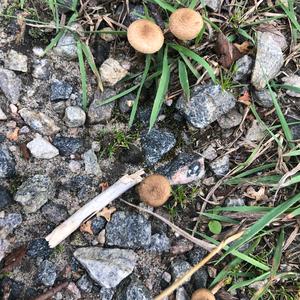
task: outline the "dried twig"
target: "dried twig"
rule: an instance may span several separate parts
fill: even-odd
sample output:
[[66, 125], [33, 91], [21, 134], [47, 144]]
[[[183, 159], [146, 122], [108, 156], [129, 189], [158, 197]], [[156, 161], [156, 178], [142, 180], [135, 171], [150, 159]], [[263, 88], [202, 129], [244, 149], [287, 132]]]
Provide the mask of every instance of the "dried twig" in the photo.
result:
[[223, 241], [215, 248], [203, 259], [194, 266], [181, 277], [177, 279], [174, 283], [162, 292], [161, 294], [154, 298], [154, 300], [162, 300], [166, 297], [170, 295], [178, 288], [183, 284], [197, 271], [212, 259], [221, 250], [227, 245], [232, 242], [238, 239], [243, 235], [244, 231], [241, 231], [229, 237]]
[[121, 199], [121, 201], [132, 207], [133, 207], [141, 211], [149, 214], [159, 219], [165, 223], [170, 227], [176, 232], [188, 240], [199, 246], [208, 251], [211, 251], [214, 247], [215, 249], [215, 245], [212, 244], [202, 240], [196, 238], [189, 234], [185, 231], [180, 228], [168, 220], [161, 216], [144, 208], [137, 206], [126, 201]]
[[47, 300], [51, 298], [58, 292], [64, 289], [68, 286], [69, 282], [64, 282], [50, 289], [43, 294], [33, 299], [36, 300]]
[[65, 221], [53, 230], [46, 238], [51, 248], [55, 247], [77, 229], [79, 228], [82, 222], [88, 219], [106, 206], [112, 201], [137, 184], [142, 181], [143, 178], [141, 177], [145, 171], [141, 170], [131, 175], [127, 174], [122, 177], [115, 183], [82, 207], [70, 217]]

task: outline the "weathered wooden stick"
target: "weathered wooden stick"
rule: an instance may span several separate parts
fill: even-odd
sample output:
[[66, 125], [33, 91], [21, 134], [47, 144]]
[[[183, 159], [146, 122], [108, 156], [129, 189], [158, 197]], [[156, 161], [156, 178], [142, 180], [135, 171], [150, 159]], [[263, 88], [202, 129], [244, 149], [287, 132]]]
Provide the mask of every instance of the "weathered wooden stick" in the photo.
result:
[[140, 170], [135, 173], [131, 175], [126, 174], [122, 177], [115, 183], [82, 207], [76, 212], [61, 224], [52, 231], [46, 238], [49, 244], [50, 248], [54, 248], [78, 228], [80, 227], [81, 223], [89, 217], [102, 209], [106, 206], [112, 201], [137, 184], [143, 180], [142, 176], [144, 173], [144, 170]]

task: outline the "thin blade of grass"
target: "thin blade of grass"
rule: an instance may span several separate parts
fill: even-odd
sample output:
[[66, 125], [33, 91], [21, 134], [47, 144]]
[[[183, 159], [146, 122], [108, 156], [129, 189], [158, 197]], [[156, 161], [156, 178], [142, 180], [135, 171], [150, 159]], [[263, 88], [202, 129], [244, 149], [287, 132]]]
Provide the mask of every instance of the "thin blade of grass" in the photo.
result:
[[252, 278], [251, 279], [240, 282], [237, 283], [232, 285], [228, 290], [228, 291], [232, 291], [243, 287], [248, 286], [253, 283], [258, 281], [262, 281], [267, 278], [270, 274], [270, 272], [267, 272], [259, 276]]
[[134, 121], [138, 105], [141, 92], [148, 74], [149, 72], [151, 61], [152, 55], [148, 55], [150, 54], [146, 55], [145, 69], [144, 70], [139, 88], [137, 92], [136, 98], [133, 105], [130, 116], [129, 124], [129, 128], [131, 127]]
[[274, 208], [251, 226], [238, 241], [234, 242], [233, 244], [223, 257], [231, 253], [240, 247], [247, 242], [258, 233], [267, 226], [278, 217], [295, 204], [300, 201], [300, 192], [293, 197]]
[[96, 77], [98, 85], [98, 87], [103, 93], [103, 85], [100, 74], [97, 68], [92, 54], [90, 48], [86, 44], [82, 42], [82, 49], [84, 53], [88, 63], [92, 71]]
[[156, 121], [165, 98], [166, 93], [168, 88], [170, 76], [170, 68], [168, 62], [168, 46], [166, 46], [164, 53], [163, 63], [162, 74], [159, 83], [156, 95], [154, 101], [150, 118], [149, 130], [151, 130], [153, 127]]
[[162, 8], [172, 13], [173, 12], [177, 9], [170, 4], [165, 1], [161, 0], [153, 0], [150, 2], [153, 2], [160, 6]]
[[199, 214], [208, 218], [212, 220], [216, 220], [222, 222], [234, 224], [238, 224], [241, 222], [236, 220], [235, 220], [231, 218], [219, 215], [218, 215], [211, 213], [206, 213], [202, 212], [204, 213], [199, 213]]
[[237, 32], [245, 38], [251, 41], [254, 46], [256, 44], [254, 39], [243, 29], [242, 28], [238, 28]]
[[192, 64], [190, 61], [183, 53], [179, 52], [180, 55], [184, 61], [187, 66], [196, 78], [199, 79], [201, 75], [200, 74], [197, 70]]
[[188, 75], [187, 71], [186, 66], [181, 60], [178, 60], [178, 67], [179, 77], [180, 83], [184, 93], [185, 98], [188, 102], [190, 99], [190, 88], [189, 84]]
[[299, 156], [300, 154], [300, 150], [294, 150], [292, 151], [291, 151], [282, 155], [285, 157]]
[[189, 5], [190, 10], [191, 9], [194, 9], [196, 6], [198, 2], [198, 0], [192, 0]]
[[210, 66], [206, 61], [206, 60], [191, 50], [179, 45], [175, 44], [170, 44], [168, 45], [179, 52], [183, 53], [185, 56], [189, 57], [199, 63], [207, 72], [211, 78], [214, 83], [218, 82], [217, 81], [213, 70]]
[[279, 268], [282, 255], [282, 251], [284, 240], [284, 230], [282, 229], [279, 236], [277, 243], [277, 245], [275, 249], [274, 257], [273, 258], [273, 262], [270, 275], [271, 275], [271, 279], [275, 277], [277, 272]]
[[77, 41], [77, 52], [79, 64], [80, 71], [81, 77], [82, 95], [82, 105], [84, 110], [86, 111], [87, 109], [88, 100], [87, 99], [87, 79], [86, 72], [83, 55], [82, 47], [82, 43], [79, 41]]
[[[253, 206], [240, 206], [234, 207], [217, 207], [213, 208], [213, 211], [218, 212], [226, 212], [224, 211], [237, 212], [243, 213], [245, 212], [250, 213], [254, 213], [261, 212], [262, 213], [270, 211], [272, 208], [267, 207]], [[212, 210], [208, 210], [206, 211], [210, 211]]]
[[300, 24], [298, 23], [294, 8], [294, 1], [288, 1], [289, 4], [288, 7], [281, 1], [279, 1], [279, 5], [281, 8], [283, 10], [290, 20], [293, 26], [300, 32]]

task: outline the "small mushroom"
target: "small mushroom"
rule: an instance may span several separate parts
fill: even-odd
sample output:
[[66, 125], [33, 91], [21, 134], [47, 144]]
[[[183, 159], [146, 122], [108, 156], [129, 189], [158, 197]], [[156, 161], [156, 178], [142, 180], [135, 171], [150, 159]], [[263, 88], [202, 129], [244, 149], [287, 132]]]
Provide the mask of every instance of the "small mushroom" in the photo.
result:
[[189, 8], [180, 8], [171, 14], [169, 21], [169, 28], [170, 30], [174, 36], [181, 40], [191, 40], [197, 37], [203, 26], [203, 20], [199, 12], [196, 11]]
[[142, 53], [147, 54], [151, 54], [159, 51], [162, 46], [164, 42], [164, 36], [162, 31], [159, 26], [152, 22], [144, 19], [139, 19], [141, 20], [137, 20], [130, 24], [127, 31], [127, 37], [129, 42], [133, 48]]
[[154, 174], [149, 176], [142, 181], [138, 187], [138, 193], [141, 200], [147, 204], [153, 207], [157, 207], [161, 206], [167, 201], [171, 194], [171, 187], [169, 182], [167, 178], [163, 176], [158, 174]]
[[203, 288], [196, 290], [192, 295], [191, 300], [216, 300], [215, 296], [213, 294], [210, 290]]

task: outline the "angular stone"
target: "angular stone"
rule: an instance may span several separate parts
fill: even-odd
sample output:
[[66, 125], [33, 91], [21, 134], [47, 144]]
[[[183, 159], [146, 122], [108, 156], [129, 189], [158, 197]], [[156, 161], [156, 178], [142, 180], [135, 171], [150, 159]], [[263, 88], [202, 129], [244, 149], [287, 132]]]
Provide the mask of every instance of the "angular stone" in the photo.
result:
[[159, 253], [167, 252], [170, 250], [171, 242], [170, 244], [170, 239], [163, 233], [157, 233], [151, 236], [151, 241], [150, 245], [148, 249], [150, 252]]
[[217, 153], [213, 145], [209, 145], [202, 153], [202, 155], [205, 159], [210, 160], [210, 161], [215, 159], [217, 157]]
[[71, 107], [67, 107], [65, 111], [65, 115], [64, 119], [67, 126], [72, 128], [75, 127], [79, 127], [84, 125], [86, 119], [86, 115], [83, 109], [82, 109], [78, 106], [69, 106]]
[[0, 121], [4, 121], [7, 120], [7, 117], [1, 108], [0, 109]]
[[211, 162], [209, 165], [211, 169], [214, 173], [216, 175], [222, 177], [220, 176], [225, 176], [229, 170], [229, 157], [228, 155], [224, 155], [224, 156], [218, 158]]
[[100, 72], [101, 78], [104, 84], [108, 86], [113, 86], [119, 81], [127, 75], [128, 71], [128, 70], [123, 67], [118, 61], [112, 58], [107, 58], [103, 63], [100, 68]]
[[30, 127], [34, 130], [43, 135], [52, 135], [60, 131], [60, 129], [51, 118], [44, 114], [45, 113], [39, 112], [31, 111], [25, 108], [19, 110], [19, 113], [27, 125]]
[[234, 108], [227, 113], [219, 117], [221, 118], [218, 119], [218, 123], [222, 129], [227, 129], [238, 126], [241, 123], [243, 116]]
[[10, 213], [6, 215], [5, 214], [3, 218], [0, 218], [0, 224], [1, 232], [3, 233], [2, 236], [11, 233], [17, 227], [22, 224], [22, 215], [19, 213]]
[[6, 70], [6, 69], [0, 67], [0, 88], [7, 99], [15, 105], [18, 101], [20, 97], [22, 86], [22, 82], [20, 78], [18, 78], [14, 72], [10, 70]]
[[0, 186], [0, 210], [2, 210], [7, 206], [11, 204], [13, 199], [11, 194], [8, 189], [2, 186]]
[[60, 39], [57, 44], [57, 45], [53, 50], [55, 54], [64, 58], [70, 60], [77, 58], [77, 43], [73, 33], [66, 31], [66, 32]]
[[36, 137], [36, 138], [27, 144], [27, 147], [30, 151], [33, 156], [34, 157], [40, 159], [50, 159], [60, 154], [59, 153], [59, 152], [57, 148], [56, 148], [50, 143], [46, 140], [41, 137]]
[[245, 140], [251, 141], [254, 142], [256, 141], [257, 142], [261, 141], [265, 136], [265, 129], [261, 126], [263, 125], [259, 124], [257, 120], [254, 120], [251, 126], [248, 130], [245, 136]]
[[258, 36], [257, 45], [257, 50], [255, 64], [254, 69], [252, 75], [251, 83], [257, 90], [261, 90], [265, 88], [266, 84], [277, 75], [281, 68], [284, 62], [283, 54], [281, 48], [278, 44], [274, 39], [272, 33], [265, 31], [267, 32], [257, 32], [257, 38]]
[[81, 248], [77, 249], [74, 253], [75, 258], [80, 262], [87, 271], [92, 279], [96, 282], [103, 287], [107, 288], [111, 288], [115, 287], [125, 278], [131, 274], [136, 264], [137, 256], [134, 251], [130, 250], [118, 249], [106, 249], [95, 247], [89, 247], [85, 248]]
[[[253, 97], [256, 103], [263, 107], [268, 108], [274, 107], [273, 106], [273, 102], [271, 94], [267, 88], [259, 91], [255, 90], [252, 91], [252, 93]], [[274, 91], [273, 93], [276, 98], [277, 96], [275, 92]]]
[[30, 257], [36, 258], [37, 257], [45, 258], [49, 257], [52, 252], [47, 241], [43, 238], [38, 238], [40, 239], [31, 240], [29, 241], [27, 249], [27, 255]]
[[99, 295], [101, 300], [112, 300], [114, 296], [115, 290], [116, 289], [110, 288], [105, 288], [103, 287], [100, 291]]
[[150, 292], [144, 285], [141, 281], [136, 278], [134, 278], [130, 280], [125, 280], [117, 290], [115, 298], [117, 300], [149, 300], [153, 299], [151, 296]]
[[222, 90], [221, 86], [208, 84], [209, 85], [204, 85], [195, 87], [192, 92], [190, 101], [186, 101], [182, 95], [177, 101], [176, 107], [179, 111], [186, 119], [191, 125], [197, 128], [204, 128], [210, 124], [218, 119], [219, 117], [228, 112], [235, 106], [236, 101], [234, 97], [231, 93]]
[[14, 51], [16, 50], [11, 49], [8, 53], [5, 62], [5, 68], [15, 71], [18, 71], [26, 73], [28, 71], [27, 60], [28, 60], [27, 56], [21, 53]]
[[204, 0], [204, 3], [210, 8], [214, 11], [216, 12], [216, 11], [220, 10], [221, 6], [223, 1], [221, 0]]
[[103, 217], [96, 217], [92, 219], [91, 227], [94, 234], [95, 235], [99, 234], [101, 230], [102, 231], [104, 229], [107, 222], [106, 221]]
[[[206, 268], [207, 267], [202, 267], [202, 268], [193, 274], [192, 279], [193, 284], [195, 289], [204, 288], [206, 288], [207, 285], [208, 275]], [[188, 260], [192, 266], [196, 265], [199, 262], [207, 255], [207, 251], [202, 248], [198, 247], [196, 247], [188, 253]]]
[[50, 76], [50, 61], [47, 59], [43, 59], [39, 60], [35, 60], [33, 65], [33, 69], [32, 76], [37, 79], [48, 79]]
[[[175, 280], [179, 278], [185, 273], [189, 270], [191, 269], [191, 265], [188, 262], [181, 259], [175, 259], [171, 264], [171, 273], [173, 280]], [[186, 282], [187, 282], [191, 279], [189, 278]]]
[[73, 90], [73, 88], [69, 83], [62, 81], [57, 80], [53, 81], [51, 85], [51, 89], [50, 100], [53, 101], [67, 100], [70, 96]]
[[[282, 78], [282, 80], [286, 85], [293, 86], [296, 88], [300, 89], [300, 76], [294, 75], [290, 76], [289, 76]], [[290, 89], [287, 89], [286, 93], [290, 96], [293, 97], [300, 97], [300, 92], [296, 92]]]
[[0, 147], [0, 178], [10, 178], [14, 177], [16, 173], [16, 168], [15, 170], [16, 165], [15, 160], [11, 152], [5, 148], [4, 147]]
[[93, 285], [93, 284], [89, 277], [85, 274], [77, 281], [77, 285], [80, 289], [81, 290], [87, 293], [90, 293], [92, 291]]
[[244, 56], [237, 60], [235, 65], [236, 71], [233, 78], [234, 81], [243, 81], [245, 80], [251, 75], [254, 64], [254, 61], [251, 56], [247, 55], [244, 55]]
[[157, 170], [157, 172], [166, 176], [169, 180], [172, 185], [181, 184], [186, 184], [201, 179], [205, 175], [205, 171], [204, 160], [200, 155], [194, 154], [181, 153], [176, 157], [169, 163], [162, 167]]
[[24, 182], [22, 184], [18, 189], [14, 197], [15, 201], [23, 205], [24, 211], [27, 213], [32, 213], [37, 211], [41, 207], [50, 199], [54, 196], [55, 191], [54, 186], [50, 178], [44, 175], [36, 175], [31, 177]]
[[57, 275], [55, 266], [51, 261], [45, 260], [41, 263], [41, 264], [38, 269], [38, 273], [37, 277], [39, 282], [46, 286], [51, 286], [54, 284]]
[[96, 155], [92, 149], [89, 150], [83, 154], [84, 164], [85, 162], [85, 170], [87, 174], [92, 174], [98, 176], [102, 173], [101, 172], [100, 167], [98, 163], [98, 159]]
[[47, 202], [41, 209], [42, 215], [50, 222], [51, 222], [57, 225], [67, 219], [68, 215], [67, 209], [62, 205], [56, 204], [55, 203]]
[[106, 242], [108, 246], [116, 246], [135, 249], [149, 246], [151, 242], [151, 225], [150, 221], [140, 214], [128, 212], [118, 211], [113, 214], [111, 221], [106, 225]]
[[58, 148], [60, 155], [65, 156], [69, 156], [76, 153], [82, 153], [84, 149], [84, 144], [83, 140], [78, 138], [68, 137], [60, 136], [62, 137], [56, 136], [55, 137], [53, 140], [53, 145], [57, 148]]
[[153, 129], [149, 132], [144, 132], [141, 137], [141, 141], [142, 147], [144, 151], [147, 165], [151, 166], [157, 162], [162, 158], [164, 154], [168, 153], [175, 145], [176, 141], [175, 137], [172, 132], [167, 131], [165, 130]]
[[89, 108], [88, 113], [89, 123], [92, 124], [96, 124], [105, 122], [110, 120], [115, 103], [113, 102], [103, 105], [101, 105], [102, 102], [107, 99], [117, 94], [116, 93], [115, 91], [111, 89], [105, 89], [103, 93], [100, 93], [98, 90], [95, 92], [94, 99]]

